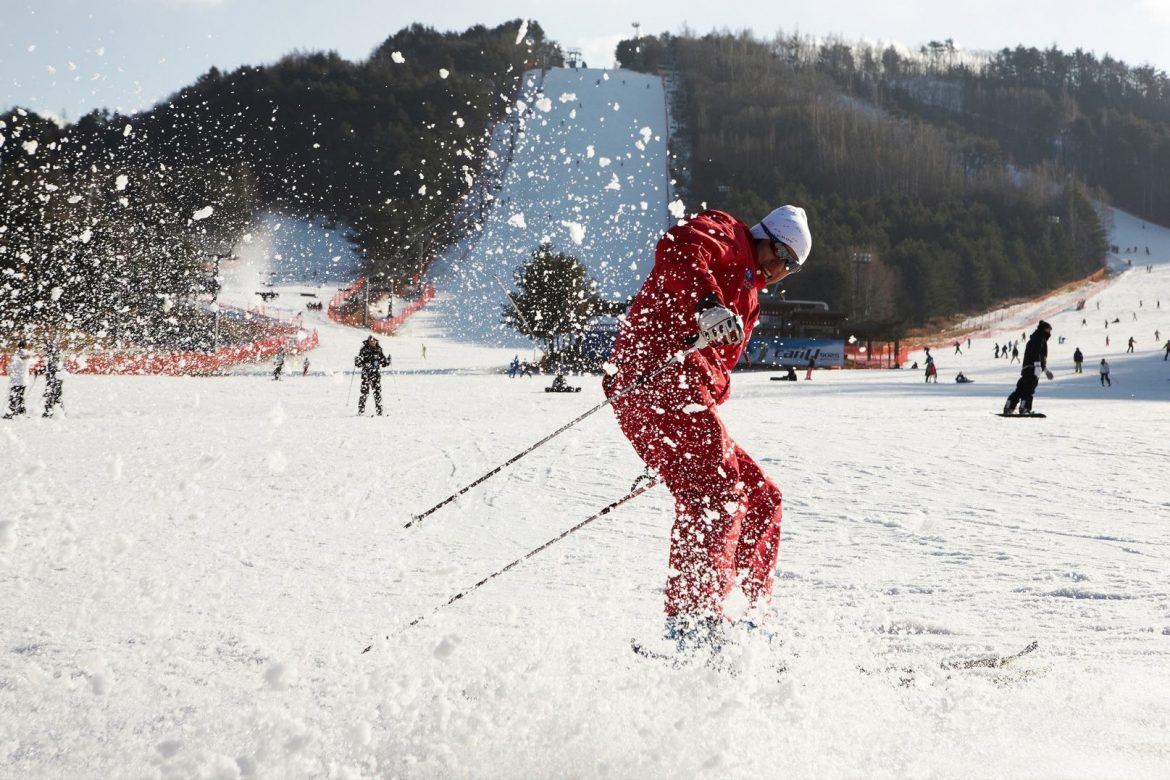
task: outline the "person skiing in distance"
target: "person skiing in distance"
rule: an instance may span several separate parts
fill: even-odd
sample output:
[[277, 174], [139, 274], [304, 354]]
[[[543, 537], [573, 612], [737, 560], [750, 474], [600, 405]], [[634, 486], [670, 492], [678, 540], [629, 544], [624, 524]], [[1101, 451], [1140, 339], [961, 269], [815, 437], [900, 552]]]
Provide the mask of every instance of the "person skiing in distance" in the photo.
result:
[[1110, 368], [1105, 358], [1101, 358], [1099, 369], [1101, 385], [1104, 386], [1111, 386], [1110, 372]]
[[376, 413], [379, 417], [383, 414], [380, 375], [381, 368], [390, 365], [390, 359], [383, 352], [376, 338], [370, 334], [363, 344], [354, 360], [354, 366], [361, 369], [361, 384], [358, 405], [358, 414], [363, 415], [367, 397], [372, 389]]
[[925, 348], [926, 355], [925, 360], [926, 365], [925, 372], [925, 382], [929, 383], [933, 379], [937, 385], [937, 368], [933, 357], [930, 353], [930, 348]]
[[54, 408], [61, 402], [63, 387], [63, 382], [59, 374], [60, 368], [60, 353], [55, 344], [49, 343], [45, 350], [43, 371], [46, 381], [46, 386], [43, 396], [44, 407], [42, 416], [46, 418], [52, 417]]
[[[666, 635], [681, 652], [719, 651], [729, 619], [723, 603], [738, 581], [750, 607], [745, 625], [754, 626], [770, 598], [779, 543], [782, 512], [782, 492], [753, 459], [732, 440], [716, 409], [730, 394], [730, 376], [759, 317], [758, 291], [799, 271], [811, 251], [811, 237], [804, 209], [783, 205], [751, 227], [724, 211], [706, 210], [668, 229], [656, 245], [654, 266], [629, 307], [628, 318], [613, 347], [602, 384], [621, 429], [647, 466], [661, 477], [675, 498], [676, 516], [672, 532], [665, 595]], [[683, 360], [625, 395], [616, 395], [693, 344]]]
[[1018, 403], [1020, 415], [1026, 415], [1032, 412], [1033, 397], [1039, 382], [1039, 376], [1043, 373], [1050, 381], [1054, 378], [1052, 372], [1046, 368], [1047, 342], [1052, 332], [1051, 325], [1042, 319], [1026, 343], [1020, 378], [1015, 389], [1009, 396], [1004, 406], [1003, 414], [1014, 414]]
[[1083, 373], [1083, 354], [1078, 346], [1075, 350], [1073, 356], [1075, 368], [1075, 373]]
[[1019, 356], [1019, 352], [1017, 344], [1013, 342], [1011, 352], [1011, 359], [1008, 363], [1016, 362], [1020, 359]]
[[816, 363], [815, 357], [810, 357], [807, 367], [805, 379], [807, 380], [811, 380]]
[[283, 343], [279, 348], [275, 358], [273, 374], [273, 378], [276, 382], [280, 380], [286, 355], [286, 351]]
[[8, 410], [2, 419], [11, 419], [17, 415], [27, 414], [25, 403], [25, 391], [29, 381], [33, 355], [28, 349], [26, 341], [19, 341], [16, 350], [9, 359], [8, 366], [9, 387]]
[[1170, 339], [1168, 339], [1164, 346], [1165, 352], [1164, 359], [1164, 363], [1170, 356]]

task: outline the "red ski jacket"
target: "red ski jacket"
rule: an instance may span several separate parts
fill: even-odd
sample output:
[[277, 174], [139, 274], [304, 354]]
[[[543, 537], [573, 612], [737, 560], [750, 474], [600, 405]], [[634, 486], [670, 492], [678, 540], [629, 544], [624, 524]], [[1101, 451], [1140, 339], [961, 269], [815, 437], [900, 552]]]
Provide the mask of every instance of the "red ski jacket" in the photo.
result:
[[754, 241], [746, 224], [727, 213], [709, 209], [668, 230], [657, 243], [654, 267], [632, 302], [626, 322], [616, 341], [609, 361], [619, 368], [607, 384], [610, 393], [619, 391], [641, 375], [666, 361], [672, 354], [685, 349], [697, 331], [697, 305], [711, 299], [742, 316], [745, 336], [740, 344], [705, 348], [687, 356], [684, 369], [688, 380], [702, 384], [716, 405], [727, 399], [730, 389], [730, 371], [737, 363], [759, 317], [758, 291], [765, 283], [757, 267]]

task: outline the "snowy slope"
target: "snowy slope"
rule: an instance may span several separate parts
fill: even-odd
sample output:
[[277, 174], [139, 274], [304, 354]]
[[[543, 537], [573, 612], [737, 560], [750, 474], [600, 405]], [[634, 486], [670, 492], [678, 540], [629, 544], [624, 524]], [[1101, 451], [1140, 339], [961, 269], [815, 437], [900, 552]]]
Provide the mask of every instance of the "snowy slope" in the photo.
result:
[[[1170, 774], [1170, 499], [1164, 479], [1170, 370], [1152, 337], [1170, 338], [1170, 232], [1118, 214], [1113, 243], [1150, 247], [1151, 254], [1089, 296], [1086, 313], [1052, 312], [1054, 382], [1042, 382], [1036, 401], [1047, 421], [993, 418], [1019, 371], [991, 353], [1050, 302], [977, 336], [961, 356], [939, 345], [940, 384], [926, 387], [919, 372], [818, 372], [812, 382], [778, 383], [762, 373], [737, 374], [724, 415], [731, 433], [773, 474], [786, 494], [784, 532], [771, 622], [785, 642], [776, 650], [749, 643], [738, 678], [703, 669], [671, 669], [633, 658], [628, 639], [659, 632], [672, 501], [658, 488], [434, 614], [435, 608], [623, 494], [641, 467], [605, 409], [407, 532], [402, 523], [601, 400], [595, 377], [576, 395], [545, 394], [545, 378], [511, 380], [497, 372], [512, 352], [454, 340], [437, 317], [419, 319], [388, 340], [397, 371], [386, 376], [387, 417], [356, 419], [350, 362], [363, 333], [314, 319], [323, 339], [311, 375], [272, 382], [259, 369], [219, 378], [77, 376], [65, 381], [66, 418], [15, 420], [0, 431], [0, 777], [973, 777], [1164, 777]], [[1036, 638], [1041, 648], [1022, 665], [1033, 676], [1006, 684], [994, 674], [931, 671], [938, 659], [1020, 647]], [[901, 687], [897, 671], [863, 676], [858, 668], [919, 667], [914, 684]], [[1104, 355], [1113, 363], [1115, 386], [1102, 389], [1091, 367]], [[1072, 374], [1071, 351], [1086, 351], [1087, 374]], [[967, 386], [950, 381], [959, 369], [977, 381]]]
[[637, 291], [653, 260], [653, 246], [670, 221], [667, 115], [662, 80], [656, 76], [621, 70], [555, 68], [547, 71], [530, 71], [515, 110], [493, 149], [506, 166], [478, 217], [478, 228], [435, 262], [434, 273], [439, 297], [432, 313], [444, 330], [454, 337], [494, 343], [519, 343], [515, 334], [499, 327], [500, 312], [506, 301], [502, 285], [514, 290], [513, 274], [543, 241], [581, 261], [606, 299], [623, 300]]

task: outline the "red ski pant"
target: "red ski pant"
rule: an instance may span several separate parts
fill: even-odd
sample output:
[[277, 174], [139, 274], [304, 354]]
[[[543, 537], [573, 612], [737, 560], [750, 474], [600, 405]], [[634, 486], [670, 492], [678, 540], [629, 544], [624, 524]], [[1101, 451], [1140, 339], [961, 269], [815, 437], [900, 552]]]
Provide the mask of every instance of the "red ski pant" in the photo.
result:
[[643, 461], [662, 478], [676, 500], [676, 519], [672, 531], [665, 608], [667, 615], [723, 616], [723, 601], [738, 582], [752, 606], [764, 606], [770, 597], [779, 544], [782, 512], [782, 492], [762, 471], [755, 461], [729, 437], [708, 391], [682, 380], [681, 373], [673, 370], [648, 387], [638, 388], [613, 403], [619, 425]]

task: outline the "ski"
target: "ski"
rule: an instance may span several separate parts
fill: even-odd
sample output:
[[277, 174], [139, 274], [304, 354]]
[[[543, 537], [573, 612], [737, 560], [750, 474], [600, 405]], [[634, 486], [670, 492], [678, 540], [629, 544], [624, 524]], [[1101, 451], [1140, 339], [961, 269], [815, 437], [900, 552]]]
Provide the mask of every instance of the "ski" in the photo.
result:
[[[1034, 640], [1021, 650], [1011, 654], [970, 657], [951, 660], [944, 660], [939, 663], [938, 668], [947, 672], [977, 669], [1002, 669], [1010, 666], [1020, 659], [1034, 652], [1039, 646], [1038, 640]], [[922, 667], [908, 667], [890, 666], [883, 669], [871, 669], [858, 665], [858, 671], [868, 676], [872, 676], [884, 673], [898, 674], [899, 686], [911, 686], [915, 681], [919, 673], [926, 670]]]
[[[663, 664], [675, 669], [679, 669], [700, 666], [735, 677], [743, 673], [742, 659], [735, 659], [731, 647], [727, 648], [728, 652], [662, 652], [649, 647], [636, 639], [631, 639], [630, 646], [635, 655], [641, 658]], [[781, 659], [774, 668], [776, 674], [781, 677], [788, 671], [786, 663]]]
[[1038, 647], [1038, 640], [1034, 640], [1018, 652], [1009, 655], [989, 656], [963, 659], [952, 661], [943, 661], [941, 665], [942, 669], [1002, 668], [1035, 651]]

